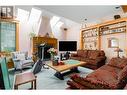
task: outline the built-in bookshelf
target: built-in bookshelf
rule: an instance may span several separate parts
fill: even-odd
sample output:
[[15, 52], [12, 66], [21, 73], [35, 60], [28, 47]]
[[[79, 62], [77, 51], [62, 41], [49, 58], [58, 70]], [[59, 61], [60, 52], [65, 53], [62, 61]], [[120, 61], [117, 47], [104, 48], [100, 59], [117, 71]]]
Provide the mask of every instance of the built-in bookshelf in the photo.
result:
[[83, 45], [84, 49], [97, 49], [98, 37], [99, 34], [98, 33], [97, 27], [89, 29], [87, 29], [82, 31], [82, 34], [83, 38], [82, 36], [83, 40], [84, 46]]
[[120, 33], [126, 33], [127, 27], [127, 18], [120, 18], [120, 19], [108, 21], [103, 23], [88, 27], [85, 28], [81, 30], [81, 49], [88, 49], [97, 50], [95, 49], [99, 50], [101, 46], [101, 36], [112, 35]]

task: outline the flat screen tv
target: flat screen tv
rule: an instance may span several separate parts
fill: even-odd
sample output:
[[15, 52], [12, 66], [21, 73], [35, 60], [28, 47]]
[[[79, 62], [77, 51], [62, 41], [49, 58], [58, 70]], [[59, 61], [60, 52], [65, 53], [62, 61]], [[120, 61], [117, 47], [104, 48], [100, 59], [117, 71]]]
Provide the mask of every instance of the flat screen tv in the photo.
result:
[[59, 41], [59, 51], [77, 51], [77, 41]]

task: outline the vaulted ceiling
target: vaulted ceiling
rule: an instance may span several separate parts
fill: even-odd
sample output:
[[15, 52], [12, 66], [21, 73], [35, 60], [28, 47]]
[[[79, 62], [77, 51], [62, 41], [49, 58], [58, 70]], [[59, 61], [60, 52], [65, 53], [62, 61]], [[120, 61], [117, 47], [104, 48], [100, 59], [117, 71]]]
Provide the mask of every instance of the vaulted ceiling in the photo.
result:
[[43, 10], [46, 10], [59, 16], [61, 16], [65, 18], [67, 18], [74, 21], [78, 23], [80, 23], [86, 19], [87, 19], [88, 23], [89, 22], [95, 21], [111, 14], [118, 14], [119, 12], [123, 12], [121, 7], [118, 5], [92, 5], [76, 6], [77, 5], [73, 6], [75, 5], [71, 6], [47, 6], [42, 5], [38, 6], [34, 6], [37, 7]]

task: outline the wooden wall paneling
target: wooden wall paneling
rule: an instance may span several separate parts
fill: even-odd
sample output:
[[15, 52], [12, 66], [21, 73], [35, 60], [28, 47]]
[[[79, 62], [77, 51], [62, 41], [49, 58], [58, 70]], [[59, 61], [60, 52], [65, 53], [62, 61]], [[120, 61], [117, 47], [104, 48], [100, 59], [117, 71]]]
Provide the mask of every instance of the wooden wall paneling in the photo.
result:
[[126, 56], [127, 58], [127, 19], [126, 22], [126, 34], [125, 32], [126, 36], [126, 46], [125, 50]]
[[122, 5], [123, 12], [126, 13], [127, 11], [127, 5]]
[[83, 49], [83, 38], [82, 29], [80, 32], [80, 49]]

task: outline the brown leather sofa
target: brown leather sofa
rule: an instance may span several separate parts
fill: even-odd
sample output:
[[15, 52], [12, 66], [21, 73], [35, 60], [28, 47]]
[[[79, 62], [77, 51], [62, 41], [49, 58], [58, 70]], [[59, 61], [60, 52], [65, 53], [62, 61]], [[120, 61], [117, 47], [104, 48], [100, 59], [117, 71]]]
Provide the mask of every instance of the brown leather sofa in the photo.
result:
[[67, 83], [69, 85], [68, 89], [123, 89], [127, 88], [125, 86], [127, 83], [127, 58], [112, 58], [109, 63], [105, 65], [94, 71], [86, 76], [81, 76], [77, 74], [75, 74], [71, 76], [71, 80], [68, 80]]
[[77, 50], [77, 53], [75, 53], [71, 54], [71, 57], [69, 58], [81, 61], [84, 61], [88, 63], [83, 66], [91, 69], [95, 69], [94, 70], [104, 65], [105, 63], [106, 57], [104, 51], [100, 50]]

